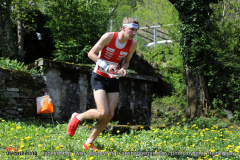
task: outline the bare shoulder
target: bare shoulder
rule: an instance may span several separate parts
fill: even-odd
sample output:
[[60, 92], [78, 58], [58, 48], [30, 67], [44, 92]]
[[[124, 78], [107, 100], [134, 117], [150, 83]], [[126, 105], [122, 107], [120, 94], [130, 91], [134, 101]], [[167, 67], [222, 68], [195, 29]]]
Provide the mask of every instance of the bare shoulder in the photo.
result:
[[104, 34], [103, 34], [101, 38], [101, 40], [106, 42], [107, 43], [108, 43], [112, 40], [114, 33], [115, 32], [108, 32]]

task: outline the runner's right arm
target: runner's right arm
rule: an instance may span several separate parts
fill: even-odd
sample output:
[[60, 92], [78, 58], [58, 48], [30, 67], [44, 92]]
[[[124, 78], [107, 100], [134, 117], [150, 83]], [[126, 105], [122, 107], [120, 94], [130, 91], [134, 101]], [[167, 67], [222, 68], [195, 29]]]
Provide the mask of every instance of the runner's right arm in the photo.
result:
[[[88, 57], [96, 63], [98, 59], [99, 58], [97, 54], [106, 46], [109, 44], [113, 37], [113, 32], [108, 32], [104, 34], [100, 39], [89, 52], [88, 55]], [[115, 66], [111, 65], [109, 65], [108, 70], [108, 72], [114, 74], [118, 74], [118, 73], [114, 71]]]

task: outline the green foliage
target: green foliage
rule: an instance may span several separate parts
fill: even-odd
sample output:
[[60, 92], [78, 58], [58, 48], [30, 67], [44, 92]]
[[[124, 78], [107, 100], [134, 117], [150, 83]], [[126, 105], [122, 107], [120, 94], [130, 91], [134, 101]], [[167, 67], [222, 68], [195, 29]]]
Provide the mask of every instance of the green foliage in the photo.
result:
[[144, 58], [149, 61], [152, 65], [157, 67], [157, 71], [162, 75], [163, 80], [169, 83], [173, 87], [174, 91], [181, 94], [185, 92], [185, 83], [183, 74], [182, 59], [181, 55], [179, 55], [179, 46], [176, 42], [172, 45], [168, 45], [166, 44], [162, 45], [158, 45], [148, 52], [144, 54]]
[[[216, 5], [210, 3], [214, 1], [197, 1], [182, 0], [176, 2], [175, 6], [179, 12], [179, 14], [182, 24], [180, 30], [182, 33], [182, 37], [180, 41], [180, 45], [181, 47], [180, 52], [183, 57], [184, 66], [187, 65], [192, 69], [198, 69], [203, 72], [208, 86], [208, 92], [214, 109], [219, 109], [239, 110], [240, 103], [239, 102], [240, 87], [239, 85], [240, 81], [239, 76], [240, 67], [239, 46], [239, 26], [234, 24], [239, 20], [236, 18], [238, 5], [234, 4], [237, 1], [226, 3], [225, 1]], [[226, 6], [226, 4], [230, 4], [230, 6]], [[226, 11], [226, 17], [224, 14]]]
[[[154, 100], [152, 104], [152, 119], [151, 123], [155, 125], [160, 124], [164, 122], [172, 123], [178, 121], [179, 116], [183, 113], [186, 107], [186, 99], [185, 92], [186, 90], [183, 72], [182, 62], [182, 58], [179, 52], [179, 45], [176, 43], [168, 45], [167, 44], [161, 45], [157, 45], [148, 52], [144, 54], [144, 59], [148, 60], [153, 66], [155, 66], [158, 73], [162, 75], [162, 79], [169, 84], [170, 84], [173, 90], [170, 96], [158, 97], [154, 97]], [[170, 92], [172, 91], [167, 91]]]
[[172, 95], [171, 96], [157, 97], [153, 97], [155, 98], [152, 104], [151, 124], [151, 125], [156, 126], [160, 126], [164, 124], [174, 124], [178, 122], [182, 114], [183, 115], [184, 115], [184, 111], [186, 107], [186, 96], [178, 92], [176, 93], [172, 93]]
[[217, 123], [218, 119], [215, 117], [213, 117], [207, 118], [200, 117], [195, 120], [190, 122], [189, 125], [192, 125], [190, 126], [194, 125], [198, 126], [200, 129], [209, 128], [210, 128], [214, 125], [213, 124], [217, 125]]
[[234, 114], [232, 119], [231, 120], [232, 122], [236, 124], [240, 124], [240, 112], [237, 110], [235, 110], [233, 114]]
[[20, 62], [15, 59], [16, 60], [11, 60], [8, 58], [6, 58], [0, 57], [0, 67], [11, 69], [22, 71], [26, 71], [27, 69], [27, 68], [24, 64], [23, 62]]
[[200, 1], [194, 0], [196, 1], [180, 0], [182, 1], [177, 1], [175, 6], [179, 12], [179, 16], [182, 22], [180, 29], [181, 34], [182, 32], [182, 36], [180, 40], [180, 44], [181, 48], [180, 52], [183, 57], [183, 62], [193, 68], [197, 68], [202, 67], [209, 62], [209, 56], [213, 55], [215, 53], [211, 51], [211, 48], [209, 42], [210, 34], [211, 36], [215, 25], [209, 20], [209, 14], [211, 14], [211, 10], [209, 6], [210, 2]]
[[49, 21], [48, 26], [52, 31], [56, 49], [54, 53], [54, 60], [71, 62], [78, 63], [92, 63], [90, 59], [87, 56], [87, 54], [91, 48], [99, 39], [106, 29], [106, 22], [108, 19], [108, 8], [105, 8], [104, 4], [99, 1], [94, 2], [80, 1], [74, 1], [69, 0], [65, 1], [55, 1], [48, 7], [47, 14], [53, 18]]
[[212, 41], [212, 47], [217, 50], [217, 54], [213, 57], [213, 61], [209, 65], [209, 70], [205, 74], [208, 78], [208, 83], [210, 94], [211, 99], [213, 100], [213, 104], [214, 108], [227, 109], [233, 111], [238, 110], [234, 113], [239, 113], [240, 103], [240, 80], [239, 76], [240, 68], [240, 54], [239, 56], [240, 47], [239, 42], [240, 26], [235, 24], [240, 21], [237, 18], [236, 13], [238, 6], [234, 0], [230, 3], [226, 3], [225, 10], [226, 16], [219, 20], [219, 15], [222, 15], [223, 5], [224, 2], [217, 4], [213, 6], [214, 12], [215, 13], [212, 17], [212, 21], [217, 20], [218, 29], [218, 33], [213, 36]]
[[[240, 128], [235, 128], [231, 127], [227, 128], [220, 128], [214, 123], [204, 127], [200, 126], [206, 124], [202, 119], [199, 123], [190, 125], [186, 123], [180, 124], [176, 126], [164, 127], [159, 128], [151, 127], [151, 129], [138, 131], [132, 130], [128, 133], [122, 133], [112, 134], [107, 131], [100, 134], [98, 138], [94, 141], [94, 145], [98, 148], [98, 151], [84, 150], [82, 146], [89, 135], [89, 131], [90, 125], [83, 123], [76, 132], [75, 136], [71, 137], [66, 134], [67, 123], [54, 125], [44, 123], [35, 119], [25, 122], [17, 122], [0, 118], [0, 132], [1, 144], [0, 153], [1, 159], [6, 160], [10, 158], [21, 159], [46, 159], [50, 160], [61, 159], [117, 159], [139, 160], [150, 159], [167, 159], [171, 160], [178, 159], [189, 159], [190, 157], [196, 159], [224, 159], [238, 159], [240, 156], [239, 134]], [[6, 147], [17, 147], [24, 152], [37, 153], [32, 155], [18, 155], [12, 156], [6, 154]], [[44, 155], [44, 153], [48, 153], [51, 155]], [[9, 152], [14, 154], [16, 152]]]
[[[160, 0], [162, 1], [156, 0], [151, 0], [150, 4], [149, 1], [150, 0], [142, 0], [137, 3], [137, 9], [135, 14], [138, 16], [140, 24], [143, 26], [147, 25], [147, 26], [159, 24], [161, 25], [174, 24], [179, 23], [178, 14], [177, 10], [174, 7], [169, 1], [170, 0]], [[177, 27], [176, 26], [172, 26], [172, 30], [173, 28], [176, 32]], [[170, 28], [169, 31], [171, 31]]]
[[24, 62], [19, 62], [19, 61], [15, 59], [16, 60], [12, 60], [8, 58], [0, 57], [0, 67], [9, 69], [14, 70], [22, 71], [25, 72], [29, 73], [33, 75], [42, 75], [43, 71], [43, 69], [41, 66], [40, 69], [35, 67], [36, 68], [33, 68], [29, 70], [27, 65], [24, 64]]

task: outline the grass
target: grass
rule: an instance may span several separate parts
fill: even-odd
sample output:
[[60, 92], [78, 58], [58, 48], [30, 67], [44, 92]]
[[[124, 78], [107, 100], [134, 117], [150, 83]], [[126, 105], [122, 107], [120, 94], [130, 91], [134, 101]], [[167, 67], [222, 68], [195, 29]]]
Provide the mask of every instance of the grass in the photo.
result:
[[[66, 160], [78, 160], [82, 159], [86, 160], [99, 159], [210, 159], [240, 159], [240, 127], [236, 127], [220, 128], [216, 125], [207, 123], [207, 127], [202, 121], [195, 124], [193, 122], [188, 123], [186, 118], [182, 117], [181, 121], [174, 126], [162, 128], [155, 128], [153, 127], [149, 130], [136, 131], [132, 130], [128, 133], [122, 133], [119, 131], [115, 134], [106, 131], [99, 136], [94, 144], [99, 149], [97, 152], [89, 151], [85, 151], [82, 146], [89, 134], [90, 130], [89, 131], [90, 124], [82, 124], [76, 132], [75, 136], [71, 137], [66, 134], [67, 123], [54, 125], [48, 124], [37, 120], [29, 122], [17, 122], [0, 118], [0, 159], [4, 160], [21, 159], [29, 159]], [[16, 151], [12, 150], [7, 152], [5, 148], [15, 147]], [[16, 155], [24, 153], [29, 155]]]

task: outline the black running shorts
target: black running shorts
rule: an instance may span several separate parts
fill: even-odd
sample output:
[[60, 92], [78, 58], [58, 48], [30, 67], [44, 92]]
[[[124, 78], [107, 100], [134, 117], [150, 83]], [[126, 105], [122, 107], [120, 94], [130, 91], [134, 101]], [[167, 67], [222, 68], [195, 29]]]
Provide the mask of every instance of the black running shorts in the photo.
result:
[[106, 93], [111, 92], [119, 92], [119, 80], [115, 78], [106, 78], [101, 76], [94, 72], [93, 71], [91, 78], [91, 85], [93, 90], [96, 89], [94, 90], [102, 89], [106, 91]]

